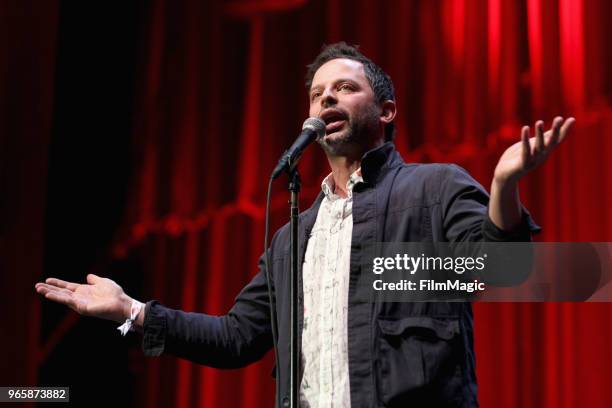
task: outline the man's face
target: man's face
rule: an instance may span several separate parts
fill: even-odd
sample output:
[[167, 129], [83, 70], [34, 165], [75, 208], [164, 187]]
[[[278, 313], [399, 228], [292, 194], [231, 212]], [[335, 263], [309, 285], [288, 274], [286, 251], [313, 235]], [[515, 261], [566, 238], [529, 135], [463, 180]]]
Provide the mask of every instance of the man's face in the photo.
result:
[[334, 59], [322, 65], [315, 73], [309, 93], [310, 103], [309, 113], [311, 117], [320, 117], [326, 124], [326, 135], [318, 141], [327, 153], [340, 155], [353, 145], [369, 146], [372, 141], [382, 136], [382, 127], [379, 119], [380, 109], [373, 91], [365, 75], [364, 68], [360, 62], [348, 59]]

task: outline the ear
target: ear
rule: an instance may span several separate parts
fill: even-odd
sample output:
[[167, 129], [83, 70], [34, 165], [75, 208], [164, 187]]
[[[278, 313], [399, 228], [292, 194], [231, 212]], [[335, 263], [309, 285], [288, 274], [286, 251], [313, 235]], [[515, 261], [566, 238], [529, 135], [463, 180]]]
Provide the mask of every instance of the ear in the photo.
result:
[[381, 105], [381, 109], [380, 120], [383, 125], [390, 123], [394, 120], [397, 112], [396, 109], [396, 103], [392, 100], [385, 100]]

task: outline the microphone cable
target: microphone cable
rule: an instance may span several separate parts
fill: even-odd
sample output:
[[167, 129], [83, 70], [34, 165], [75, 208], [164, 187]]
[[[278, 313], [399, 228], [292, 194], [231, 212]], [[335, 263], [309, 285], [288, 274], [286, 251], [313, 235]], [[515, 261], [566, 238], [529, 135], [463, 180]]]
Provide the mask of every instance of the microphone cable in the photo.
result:
[[275, 358], [276, 402], [276, 407], [281, 408], [280, 382], [279, 354], [277, 344], [278, 338], [278, 331], [275, 302], [275, 297], [272, 293], [272, 281], [270, 273], [270, 252], [268, 248], [269, 244], [270, 205], [271, 201], [272, 184], [274, 179], [270, 177], [268, 185], [266, 202], [265, 221], [264, 253], [265, 255], [265, 271], [269, 302], [270, 306], [270, 313], [272, 337]]

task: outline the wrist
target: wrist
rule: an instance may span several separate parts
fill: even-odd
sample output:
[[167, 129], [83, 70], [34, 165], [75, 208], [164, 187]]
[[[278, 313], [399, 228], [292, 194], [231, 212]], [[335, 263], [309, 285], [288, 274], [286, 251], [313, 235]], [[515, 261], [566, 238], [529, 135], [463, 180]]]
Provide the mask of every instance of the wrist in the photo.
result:
[[131, 310], [133, 299], [129, 296], [124, 293], [120, 297], [120, 314], [119, 318], [118, 323], [123, 323], [127, 318], [128, 320], [131, 316]]
[[142, 328], [144, 320], [144, 314], [145, 304], [142, 303], [126, 295], [121, 297], [122, 309], [124, 309], [125, 319], [122, 325], [118, 327], [118, 329], [124, 337], [130, 330], [135, 331], [142, 332]]
[[501, 193], [509, 191], [514, 191], [518, 186], [518, 181], [521, 177], [513, 176], [500, 176], [494, 175], [491, 186], [491, 194], [495, 190]]
[[512, 231], [521, 223], [521, 207], [517, 180], [501, 179], [494, 177], [491, 187], [491, 193], [488, 211], [489, 217], [496, 227], [505, 231]]

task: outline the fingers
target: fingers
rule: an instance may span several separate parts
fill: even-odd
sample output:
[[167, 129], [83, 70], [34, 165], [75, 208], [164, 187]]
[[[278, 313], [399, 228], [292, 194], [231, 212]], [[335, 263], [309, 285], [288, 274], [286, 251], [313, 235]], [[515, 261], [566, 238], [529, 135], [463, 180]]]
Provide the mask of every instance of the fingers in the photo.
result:
[[553, 120], [551, 128], [551, 136], [549, 140], [549, 145], [553, 145], [553, 146], [559, 143], [560, 141], [560, 132], [561, 126], [563, 123], [563, 118], [559, 116], [558, 116], [553, 119]]
[[523, 127], [521, 131], [522, 151], [521, 152], [523, 160], [524, 163], [528, 163], [530, 161], [531, 157], [530, 137], [530, 131], [529, 126], [523, 126]]
[[54, 301], [72, 308], [76, 310], [76, 301], [73, 296], [73, 292], [67, 289], [61, 288], [43, 283], [38, 283], [35, 287], [37, 292], [42, 295], [46, 298], [50, 300]]
[[48, 299], [72, 308], [73, 310], [77, 310], [77, 305], [75, 300], [71, 297], [65, 294], [57, 292], [49, 292], [44, 296]]
[[87, 282], [92, 285], [98, 283], [102, 278], [94, 274], [88, 274], [86, 278]]
[[536, 122], [535, 127], [535, 141], [534, 154], [538, 154], [544, 151], [545, 144], [544, 141], [544, 125], [543, 121], [540, 120]]
[[67, 289], [71, 291], [74, 291], [79, 285], [75, 283], [70, 282], [55, 278], [47, 278], [45, 282], [50, 285], [56, 286], [58, 287]]
[[[534, 144], [530, 151], [532, 155], [547, 153], [558, 144], [562, 142], [566, 138], [575, 122], [575, 118], [571, 117], [564, 121], [561, 116], [557, 116], [553, 120], [550, 131], [544, 132], [544, 121], [538, 120], [535, 124], [535, 136]], [[525, 134], [529, 135], [529, 127], [525, 126], [521, 132], [521, 138], [523, 142], [523, 148], [526, 148], [524, 137]]]
[[575, 122], [575, 118], [571, 117], [570, 116], [563, 124], [560, 129], [559, 143], [560, 143], [566, 138], [570, 131], [570, 130]]
[[46, 295], [48, 293], [52, 292], [57, 293], [61, 293], [67, 296], [71, 296], [73, 293], [71, 290], [43, 283], [39, 283], [35, 285], [35, 288], [38, 293], [42, 295]]

